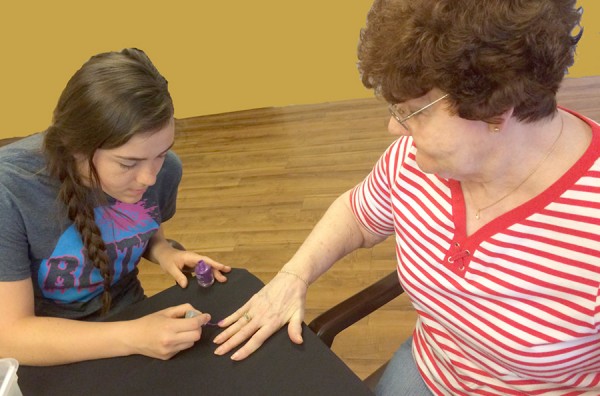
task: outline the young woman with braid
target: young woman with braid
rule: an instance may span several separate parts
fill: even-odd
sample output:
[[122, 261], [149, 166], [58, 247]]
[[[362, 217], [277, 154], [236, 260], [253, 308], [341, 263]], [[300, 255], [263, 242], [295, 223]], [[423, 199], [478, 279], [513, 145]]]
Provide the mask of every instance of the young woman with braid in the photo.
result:
[[144, 298], [144, 292], [137, 277], [137, 264], [142, 256], [157, 263], [183, 287], [187, 287], [187, 278], [182, 272], [183, 267], [193, 267], [201, 258], [210, 264], [218, 281], [226, 281], [222, 273], [230, 268], [196, 253], [174, 249], [164, 237], [160, 224], [174, 215], [177, 189], [181, 176], [181, 164], [171, 149], [174, 138], [174, 110], [167, 83], [142, 50], [126, 49], [120, 52], [103, 53], [93, 57], [70, 79], [58, 102], [51, 126], [44, 132], [30, 136], [0, 149], [0, 253], [0, 357], [13, 357], [27, 365], [52, 365], [105, 357], [139, 354], [165, 359], [193, 345], [201, 337], [201, 326], [211, 318], [206, 314], [183, 319], [189, 304], [172, 307], [135, 320], [123, 322], [101, 322], [104, 317]]

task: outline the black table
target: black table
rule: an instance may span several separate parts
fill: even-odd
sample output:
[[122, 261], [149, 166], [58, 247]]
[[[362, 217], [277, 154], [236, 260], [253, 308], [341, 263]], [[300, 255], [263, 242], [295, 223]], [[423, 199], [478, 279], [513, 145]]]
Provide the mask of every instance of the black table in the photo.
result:
[[[20, 366], [18, 370], [18, 383], [24, 396], [47, 395], [263, 395], [368, 395], [372, 394], [359, 378], [304, 325], [303, 333], [304, 343], [300, 345], [293, 344], [289, 339], [285, 327], [268, 339], [263, 346], [246, 360], [235, 362], [230, 359], [231, 353], [221, 356], [213, 355], [216, 345], [211, 341], [222, 329], [210, 327], [204, 327], [202, 338], [191, 348], [181, 352], [167, 362], [139, 355], [98, 360], [48, 367]], [[177, 304], [188, 302], [201, 311], [210, 313], [215, 321], [225, 317], [240, 306], [264, 285], [260, 280], [245, 270], [235, 268], [228, 276], [228, 282], [205, 289], [198, 286], [193, 279], [185, 290], [174, 286], [125, 310], [110, 320], [131, 319]]]

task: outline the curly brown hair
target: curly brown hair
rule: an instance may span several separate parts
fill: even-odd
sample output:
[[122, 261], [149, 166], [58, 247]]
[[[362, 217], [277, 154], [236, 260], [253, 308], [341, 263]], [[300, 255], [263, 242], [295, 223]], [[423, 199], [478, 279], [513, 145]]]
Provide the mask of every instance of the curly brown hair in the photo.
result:
[[583, 30], [580, 26], [581, 8], [576, 8], [576, 0], [376, 0], [368, 14], [366, 26], [361, 32], [358, 54], [362, 83], [392, 104], [419, 97], [436, 88], [450, 94], [451, 110], [465, 119], [490, 121], [513, 107], [516, 119], [533, 122], [552, 114], [556, 111], [556, 93], [569, 66], [573, 65], [575, 48]]
[[[111, 149], [123, 145], [137, 133], [147, 133], [160, 130], [172, 119], [174, 111], [172, 100], [168, 90], [168, 84], [143, 51], [131, 48], [116, 52], [109, 52], [94, 56], [81, 67], [68, 82], [60, 97], [53, 116], [53, 122], [46, 132], [43, 148], [49, 173], [61, 181], [58, 199], [65, 204], [68, 216], [80, 233], [88, 259], [103, 275], [102, 314], [108, 312], [111, 304], [110, 288], [113, 278], [113, 271], [100, 230], [95, 221], [94, 208], [106, 201], [93, 160], [96, 149]], [[76, 155], [87, 160], [89, 175], [80, 175]], [[83, 183], [82, 176], [87, 176], [88, 183]]]

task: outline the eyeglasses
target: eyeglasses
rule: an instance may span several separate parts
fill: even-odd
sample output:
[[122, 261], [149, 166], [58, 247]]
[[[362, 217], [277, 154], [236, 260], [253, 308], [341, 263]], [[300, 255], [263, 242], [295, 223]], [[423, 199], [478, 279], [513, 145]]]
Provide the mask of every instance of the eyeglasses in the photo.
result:
[[421, 108], [407, 115], [405, 114], [408, 112], [398, 106], [401, 104], [390, 104], [388, 109], [390, 113], [394, 118], [406, 131], [411, 131], [406, 121], [442, 100], [449, 96], [449, 94], [446, 94], [441, 97]]

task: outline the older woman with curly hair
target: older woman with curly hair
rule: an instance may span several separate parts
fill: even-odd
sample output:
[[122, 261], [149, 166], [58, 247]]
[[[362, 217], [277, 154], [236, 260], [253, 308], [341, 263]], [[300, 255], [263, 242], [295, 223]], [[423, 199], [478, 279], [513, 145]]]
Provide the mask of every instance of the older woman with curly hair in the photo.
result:
[[580, 34], [580, 11], [573, 0], [377, 0], [371, 9], [359, 45], [359, 66], [364, 84], [390, 103], [389, 131], [399, 137], [382, 156], [365, 180], [336, 200], [295, 255], [265, 288], [223, 322], [228, 328], [215, 340], [222, 344], [216, 353], [223, 353], [248, 340], [231, 358], [242, 359], [254, 352], [267, 337], [287, 322], [291, 341], [301, 343], [301, 325], [308, 285], [325, 272], [335, 261], [354, 249], [372, 246], [393, 235], [396, 242], [399, 280], [419, 315], [413, 337], [395, 354], [378, 387], [378, 394], [474, 394], [497, 395], [520, 394], [600, 394], [600, 307], [597, 301], [600, 289], [600, 126], [584, 116], [557, 106], [556, 93], [572, 61]]

